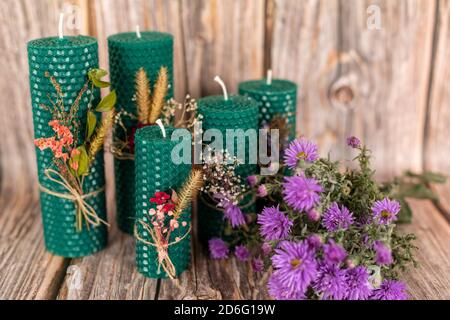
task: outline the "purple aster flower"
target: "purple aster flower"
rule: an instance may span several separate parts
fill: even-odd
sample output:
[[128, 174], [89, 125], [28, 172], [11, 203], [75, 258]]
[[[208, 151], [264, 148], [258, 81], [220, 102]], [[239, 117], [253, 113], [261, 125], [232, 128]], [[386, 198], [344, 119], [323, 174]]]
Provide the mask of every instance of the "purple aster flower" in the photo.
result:
[[319, 221], [321, 216], [320, 212], [313, 208], [314, 209], [309, 210], [307, 213], [308, 218], [313, 221]]
[[230, 221], [232, 228], [235, 228], [241, 225], [247, 224], [244, 215], [239, 207], [231, 202], [230, 202], [225, 206], [224, 213], [224, 217]]
[[319, 235], [315, 234], [313, 234], [306, 238], [306, 241], [310, 249], [314, 251], [318, 249], [322, 246], [322, 239]]
[[259, 257], [255, 258], [254, 258], [251, 263], [253, 271], [258, 272], [262, 272], [264, 269], [264, 264], [263, 260]]
[[308, 287], [314, 279], [316, 275], [317, 265], [313, 251], [311, 251], [308, 245], [305, 241], [299, 242], [291, 242], [285, 241], [280, 244], [279, 248], [275, 249], [275, 253], [272, 259], [272, 264], [275, 270], [274, 274], [276, 274], [277, 278], [283, 287], [293, 291], [299, 294], [303, 295]]
[[318, 269], [317, 276], [316, 280], [314, 282], [313, 287], [315, 291], [322, 294], [322, 300], [343, 300], [347, 292], [348, 286], [346, 280], [346, 271], [340, 268], [335, 264], [331, 264], [321, 263]]
[[278, 300], [301, 300], [305, 299], [305, 296], [303, 292], [299, 292], [288, 288], [283, 285], [279, 278], [278, 274], [274, 273], [270, 278], [268, 282], [268, 291], [271, 296]]
[[283, 213], [279, 210], [279, 206], [275, 207], [265, 207], [261, 214], [259, 214], [257, 218], [257, 222], [260, 226], [260, 232], [263, 238], [267, 241], [276, 240], [280, 240], [287, 237], [293, 224], [293, 222]]
[[301, 176], [293, 176], [291, 177], [285, 177], [285, 181], [283, 184], [283, 192], [285, 201], [293, 208], [299, 211], [309, 211], [319, 202], [320, 198], [320, 193], [323, 192], [323, 188], [320, 186], [316, 180], [312, 178], [308, 178]]
[[354, 136], [351, 136], [347, 138], [347, 145], [353, 148], [358, 148], [359, 146], [360, 148], [361, 142], [358, 138]]
[[272, 246], [268, 243], [266, 242], [262, 244], [261, 248], [262, 254], [266, 256], [270, 254], [272, 250]]
[[246, 261], [249, 259], [250, 255], [250, 253], [248, 249], [243, 245], [240, 245], [235, 247], [235, 255], [238, 260], [242, 261]]
[[299, 160], [302, 160], [308, 162], [312, 162], [317, 160], [318, 156], [317, 149], [318, 149], [316, 144], [308, 140], [301, 138], [302, 139], [297, 139], [291, 142], [288, 148], [286, 149], [284, 157], [284, 161], [287, 166], [292, 169], [295, 169]]
[[263, 184], [259, 186], [257, 190], [257, 195], [262, 198], [267, 196], [268, 194], [267, 187]]
[[347, 255], [347, 253], [345, 249], [341, 246], [337, 244], [332, 240], [330, 240], [329, 243], [324, 245], [324, 259], [325, 263], [330, 264], [336, 264], [338, 265], [346, 259]]
[[408, 295], [405, 284], [401, 282], [392, 280], [383, 280], [383, 281], [378, 289], [374, 290], [372, 297], [371, 295], [371, 300], [408, 300]]
[[393, 260], [392, 254], [391, 250], [387, 247], [380, 241], [376, 241], [374, 244], [374, 248], [376, 252], [376, 257], [375, 257], [377, 265], [388, 265], [392, 264]]
[[367, 300], [370, 296], [372, 292], [372, 287], [368, 281], [369, 277], [369, 273], [368, 273], [366, 268], [362, 266], [358, 266], [351, 269], [346, 269], [346, 280], [348, 288], [344, 299], [351, 300]]
[[208, 241], [208, 242], [210, 254], [213, 259], [227, 259], [228, 257], [229, 250], [227, 245], [222, 239], [218, 238], [213, 238]]
[[335, 201], [325, 213], [324, 215], [322, 224], [329, 232], [333, 232], [339, 230], [344, 230], [348, 229], [350, 225], [354, 222], [353, 214], [344, 206], [339, 207], [339, 206]]
[[397, 215], [401, 208], [400, 203], [394, 200], [389, 200], [388, 198], [384, 198], [384, 199], [380, 201], [376, 201], [372, 207], [373, 215], [374, 213], [374, 218], [379, 220], [378, 221], [382, 224], [388, 224], [391, 222], [395, 221], [397, 219]]
[[258, 177], [254, 175], [249, 175], [251, 176], [248, 176], [246, 180], [247, 180], [248, 185], [252, 187], [256, 186], [256, 185], [258, 182]]

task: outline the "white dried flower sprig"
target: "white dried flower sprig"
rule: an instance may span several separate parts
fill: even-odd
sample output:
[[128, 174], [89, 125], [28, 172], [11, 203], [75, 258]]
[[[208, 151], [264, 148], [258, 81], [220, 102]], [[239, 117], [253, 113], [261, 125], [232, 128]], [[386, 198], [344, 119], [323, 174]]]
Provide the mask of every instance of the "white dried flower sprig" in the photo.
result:
[[238, 159], [234, 156], [233, 157], [225, 150], [214, 153], [208, 148], [205, 153], [206, 154], [203, 160], [203, 177], [205, 184], [201, 191], [209, 195], [213, 199], [230, 201], [235, 204], [238, 204], [240, 194], [241, 195], [245, 192], [246, 186], [242, 181], [241, 177], [235, 173], [235, 169], [240, 163]]
[[171, 125], [177, 128], [186, 128], [190, 130], [192, 129], [197, 121], [201, 120], [202, 116], [197, 114], [197, 110], [198, 108], [196, 100], [190, 97], [190, 95], [186, 95], [185, 99], [183, 103], [179, 102], [172, 98], [167, 101], [164, 106], [161, 113], [161, 119], [165, 125]]

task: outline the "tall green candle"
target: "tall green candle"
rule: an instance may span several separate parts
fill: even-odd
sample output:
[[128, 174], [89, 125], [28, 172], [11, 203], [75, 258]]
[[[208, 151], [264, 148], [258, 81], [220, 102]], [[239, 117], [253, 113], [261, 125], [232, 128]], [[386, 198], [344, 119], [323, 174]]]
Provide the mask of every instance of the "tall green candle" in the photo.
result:
[[[167, 33], [157, 32], [128, 32], [113, 35], [108, 38], [109, 63], [110, 69], [112, 89], [115, 89], [117, 94], [117, 106], [118, 110], [124, 110], [132, 114], [137, 114], [137, 109], [133, 97], [135, 93], [135, 75], [139, 68], [144, 68], [147, 73], [151, 84], [155, 84], [160, 67], [167, 67], [168, 71], [170, 87], [168, 93], [168, 98], [173, 97], [173, 36]], [[117, 220], [119, 228], [124, 231], [131, 234], [133, 232], [134, 218], [134, 211], [129, 209], [135, 207], [134, 198], [135, 177], [133, 160], [123, 160], [115, 159], [115, 169], [117, 212]], [[124, 123], [128, 130], [128, 134], [131, 134], [131, 129], [138, 124], [132, 121], [128, 121]]]
[[[52, 120], [52, 115], [49, 111], [42, 108], [41, 104], [51, 106], [51, 100], [56, 101], [56, 92], [49, 79], [45, 75], [46, 71], [57, 80], [64, 95], [63, 100], [66, 112], [71, 107], [87, 79], [87, 74], [90, 69], [98, 67], [98, 46], [95, 38], [84, 36], [60, 36], [33, 40], [28, 43], [28, 54], [30, 77], [30, 86], [35, 138], [47, 137], [55, 135], [48, 123]], [[107, 240], [107, 228], [102, 224], [97, 227], [83, 227], [81, 231], [76, 231], [76, 206], [73, 200], [63, 198], [41, 191], [40, 198], [46, 248], [52, 253], [66, 257], [79, 257], [91, 254], [105, 247]], [[39, 182], [44, 189], [63, 194], [67, 194], [67, 190], [59, 184], [49, 179], [45, 174], [45, 169], [53, 169], [53, 154], [49, 149], [36, 152]], [[90, 174], [84, 178], [83, 191], [86, 195], [105, 186], [103, 155], [99, 154], [92, 166]], [[89, 92], [82, 96], [76, 116], [81, 120], [81, 127], [78, 131], [78, 140], [82, 141], [84, 136], [89, 98]], [[93, 208], [101, 219], [106, 220], [106, 208], [104, 191], [94, 196], [87, 198], [86, 202]], [[94, 105], [98, 102], [100, 94], [97, 89], [94, 93]]]
[[[250, 129], [254, 130], [258, 137], [258, 106], [256, 101], [249, 97], [234, 95], [228, 96], [224, 88], [224, 95], [206, 97], [198, 100], [198, 113], [202, 115], [202, 128], [204, 133], [209, 129], [219, 129], [223, 136], [223, 146], [225, 149], [227, 144], [226, 137], [226, 133], [227, 129], [242, 129], [244, 132]], [[222, 212], [214, 208], [214, 204], [209, 203], [200, 195], [199, 208], [199, 234], [202, 241], [204, 242], [215, 236], [221, 236], [225, 227], [225, 223]], [[250, 143], [257, 143], [257, 141], [250, 142], [246, 138], [245, 149], [245, 155], [246, 159], [239, 159], [244, 163], [237, 166], [236, 173], [241, 176], [243, 184], [249, 175], [254, 175], [257, 171], [257, 164], [252, 164], [248, 163], [250, 150]], [[249, 199], [244, 199], [240, 205], [243, 206], [243, 212], [250, 212], [254, 207], [248, 205]], [[237, 150], [237, 138], [234, 143], [234, 150]]]
[[[150, 224], [148, 212], [155, 205], [149, 201], [158, 192], [165, 192], [170, 195], [172, 190], [179, 191], [189, 175], [191, 168], [191, 164], [175, 164], [172, 160], [172, 151], [178, 142], [170, 139], [175, 128], [171, 127], [166, 127], [166, 138], [158, 126], [148, 126], [137, 130], [135, 138], [136, 143], [135, 152], [136, 187], [135, 197], [136, 201], [136, 233], [139, 237], [136, 242], [136, 260], [138, 271], [146, 277], [155, 278], [167, 278], [167, 274], [159, 264], [158, 257], [158, 252], [155, 241], [145, 229], [140, 221]], [[170, 235], [168, 250], [168, 254], [175, 269], [175, 276], [177, 276], [188, 267], [190, 260], [190, 239], [191, 217], [191, 209], [190, 207], [181, 214], [180, 221], [185, 221], [185, 225], [180, 224]]]
[[258, 102], [259, 110], [259, 122], [260, 126], [264, 126], [270, 123], [275, 116], [279, 116], [287, 120], [287, 124], [289, 128], [289, 140], [295, 139], [296, 125], [296, 107], [297, 85], [291, 81], [279, 79], [271, 79], [271, 75], [270, 72], [266, 79], [241, 82], [239, 85], [239, 94], [251, 97]]

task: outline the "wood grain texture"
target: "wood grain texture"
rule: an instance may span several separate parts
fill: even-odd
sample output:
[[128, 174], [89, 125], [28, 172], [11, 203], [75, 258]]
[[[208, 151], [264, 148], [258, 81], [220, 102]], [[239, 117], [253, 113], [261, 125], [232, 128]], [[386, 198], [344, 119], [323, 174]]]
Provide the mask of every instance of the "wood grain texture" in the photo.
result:
[[435, 204], [450, 224], [450, 181], [447, 181], [447, 183], [443, 185], [433, 185], [432, 188], [438, 195], [439, 196], [439, 200], [440, 201]]
[[[422, 147], [431, 57], [435, 8], [436, 1], [315, 1], [306, 1], [277, 1], [274, 40], [272, 57], [274, 72], [277, 77], [286, 77], [299, 83], [298, 127], [301, 133], [313, 138], [319, 142], [323, 155], [331, 151], [333, 158], [349, 157], [345, 142], [347, 136], [353, 134], [361, 137], [374, 152], [376, 156], [374, 164], [381, 177], [390, 176], [405, 169], [421, 170]], [[366, 9], [375, 4], [380, 11], [381, 30], [368, 30]]]
[[261, 77], [263, 73], [264, 39], [264, 0], [249, 1], [229, 0], [200, 0], [196, 1], [182, 0], [182, 15], [186, 62], [186, 74], [188, 85], [188, 91], [192, 96], [197, 98], [206, 95], [222, 93], [219, 85], [213, 81], [214, 76], [219, 75], [224, 81], [230, 93], [236, 93], [238, 81]]
[[126, 235], [114, 228], [110, 236], [108, 247], [95, 255], [79, 259], [72, 260], [58, 295], [58, 299], [78, 300], [83, 299], [122, 300], [127, 299], [151, 300], [155, 299], [156, 294], [157, 280], [147, 279], [140, 275], [135, 266], [135, 256], [134, 241], [131, 236]]
[[[66, 268], [67, 260], [59, 257], [55, 257], [45, 252], [42, 234], [42, 227], [38, 199], [37, 177], [34, 152], [31, 113], [31, 104], [28, 86], [27, 42], [31, 39], [56, 35], [58, 14], [63, 7], [63, 1], [32, 2], [7, 0], [0, 3], [0, 47], [1, 51], [0, 68], [6, 71], [0, 79], [0, 91], [4, 96], [0, 103], [0, 135], [5, 138], [0, 139], [0, 295], [0, 299], [47, 299], [55, 297]], [[77, 30], [66, 29], [64, 33], [69, 34]]]
[[401, 226], [402, 232], [414, 233], [418, 238], [416, 244], [419, 248], [416, 257], [420, 264], [419, 268], [409, 270], [404, 276], [404, 280], [407, 284], [413, 299], [450, 299], [450, 279], [448, 276], [450, 273], [450, 225], [430, 201], [410, 201], [414, 211], [413, 224]]
[[435, 33], [434, 60], [434, 64], [432, 76], [430, 80], [430, 96], [425, 135], [424, 165], [426, 170], [440, 170], [450, 177], [450, 163], [449, 159], [450, 147], [450, 107], [450, 89], [449, 91], [450, 75], [450, 1], [439, 1], [439, 7]]
[[136, 31], [136, 25], [140, 25], [140, 31], [151, 30], [167, 32], [174, 34], [174, 69], [175, 97], [180, 100], [186, 94], [185, 67], [183, 36], [181, 28], [180, 12], [180, 5], [179, 1], [148, 0], [95, 0], [90, 3], [89, 8], [91, 12], [90, 17], [90, 22], [92, 35], [96, 36], [99, 40], [100, 65], [105, 68], [108, 68], [108, 57], [107, 36], [121, 32]]

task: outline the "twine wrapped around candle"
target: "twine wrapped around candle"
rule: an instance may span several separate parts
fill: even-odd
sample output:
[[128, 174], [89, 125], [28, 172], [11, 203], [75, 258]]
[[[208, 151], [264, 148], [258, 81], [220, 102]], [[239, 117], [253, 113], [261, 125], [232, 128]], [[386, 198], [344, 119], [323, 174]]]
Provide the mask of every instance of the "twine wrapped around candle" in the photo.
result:
[[[165, 139], [159, 126], [148, 126], [137, 130], [135, 138], [136, 143], [135, 150], [135, 170], [136, 174], [135, 199], [136, 204], [135, 211], [136, 220], [135, 225], [137, 235], [146, 241], [136, 241], [136, 263], [139, 272], [148, 278], [164, 278], [177, 276], [189, 266], [191, 248], [189, 231], [191, 223], [191, 209], [189, 205], [179, 216], [179, 221], [186, 221], [185, 226], [181, 225], [171, 233], [167, 243], [174, 243], [167, 247], [167, 253], [174, 268], [168, 268], [168, 273], [163, 267], [161, 271], [159, 260], [162, 256], [158, 251], [158, 245], [155, 246], [155, 241], [151, 235], [141, 222], [150, 223], [148, 214], [150, 205], [150, 199], [157, 192], [175, 190], [179, 190], [188, 177], [191, 170], [191, 164], [175, 164], [172, 159], [172, 151], [179, 141], [172, 141], [171, 136], [176, 128], [170, 127], [164, 127], [167, 135]], [[176, 238], [183, 239], [176, 243]], [[168, 260], [164, 257], [165, 265]], [[186, 134], [190, 135], [186, 129]]]
[[[96, 196], [106, 190], [104, 186], [94, 191], [88, 193], [82, 194], [75, 188], [71, 186], [69, 182], [58, 171], [51, 169], [47, 169], [44, 171], [47, 178], [51, 181], [60, 185], [68, 191], [68, 193], [57, 192], [49, 189], [40, 184], [39, 187], [41, 191], [56, 197], [72, 201], [75, 203], [77, 209], [76, 212], [76, 221], [77, 231], [81, 233], [82, 227], [82, 218], [84, 217], [88, 230], [90, 225], [97, 227], [102, 223], [109, 226], [107, 222], [99, 217], [95, 210], [85, 199]], [[54, 175], [59, 178], [59, 180], [51, 176]]]
[[[145, 70], [151, 83], [155, 83], [161, 66], [167, 67], [168, 73], [169, 89], [166, 99], [173, 97], [173, 36], [169, 33], [141, 31], [137, 28], [136, 32], [119, 33], [108, 37], [108, 49], [112, 88], [117, 90], [117, 105], [120, 115], [123, 110], [128, 114], [136, 115], [136, 104], [134, 100], [135, 90], [135, 74], [141, 67]], [[129, 208], [135, 208], [135, 167], [133, 154], [128, 152], [121, 152], [120, 146], [114, 145], [116, 151], [114, 163], [115, 169], [115, 176], [117, 211], [116, 217], [119, 229], [132, 235], [135, 218], [134, 212]], [[126, 142], [128, 137], [132, 134], [132, 128], [137, 128], [137, 118], [126, 117], [122, 123], [122, 130], [118, 130], [119, 138]]]
[[139, 220], [140, 225], [149, 233], [153, 241], [153, 242], [148, 241], [139, 235], [138, 229], [139, 228], [135, 227], [134, 237], [135, 236], [137, 240], [147, 245], [155, 247], [158, 254], [158, 268], [157, 273], [160, 274], [161, 272], [161, 267], [162, 267], [170, 279], [174, 279], [177, 275], [177, 271], [175, 266], [168, 252], [169, 247], [176, 244], [180, 242], [190, 235], [191, 228], [189, 225], [189, 228], [183, 236], [177, 238], [173, 241], [166, 244], [161, 242], [159, 238], [155, 235], [155, 231], [148, 224], [141, 220]]
[[[84, 36], [65, 36], [61, 39], [57, 36], [33, 40], [28, 43], [28, 56], [30, 75], [30, 87], [35, 138], [48, 137], [55, 134], [49, 124], [53, 118], [51, 113], [43, 109], [40, 105], [51, 105], [51, 101], [56, 100], [57, 96], [54, 86], [49, 80], [48, 76], [52, 76], [59, 81], [59, 90], [65, 94], [61, 99], [66, 109], [75, 102], [86, 82], [88, 71], [98, 67], [98, 46], [95, 38]], [[77, 201], [59, 196], [68, 192], [64, 186], [49, 179], [46, 173], [47, 169], [59, 170], [54, 166], [54, 156], [50, 150], [44, 150], [36, 153], [37, 165], [40, 188], [40, 200], [43, 223], [45, 244], [48, 251], [56, 255], [73, 258], [80, 257], [92, 254], [104, 248], [107, 242], [107, 229], [105, 224], [101, 223], [88, 229], [77, 230]], [[105, 192], [95, 192], [105, 186], [103, 153], [99, 152], [92, 164], [89, 175], [84, 177], [83, 189], [79, 192], [84, 194], [83, 201], [91, 207], [100, 220], [106, 221], [106, 205]], [[80, 120], [80, 129], [74, 138], [80, 142], [84, 139], [88, 107], [90, 103], [97, 105], [100, 98], [100, 93], [99, 89], [94, 89], [92, 102], [87, 94], [79, 98], [79, 105], [74, 116]]]

